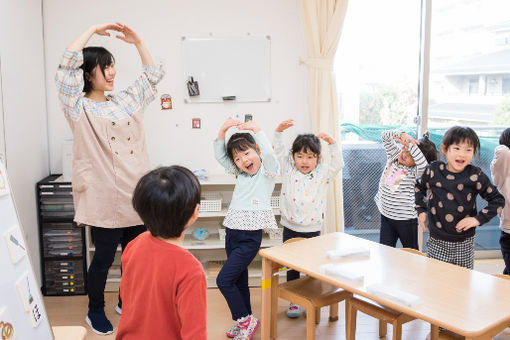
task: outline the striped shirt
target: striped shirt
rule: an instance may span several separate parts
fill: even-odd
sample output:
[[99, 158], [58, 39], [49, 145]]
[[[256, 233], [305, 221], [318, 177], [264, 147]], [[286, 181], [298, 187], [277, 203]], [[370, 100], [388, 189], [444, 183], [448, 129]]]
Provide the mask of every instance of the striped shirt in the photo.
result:
[[374, 199], [381, 214], [388, 218], [396, 220], [406, 220], [416, 218], [417, 214], [415, 208], [415, 192], [414, 190], [416, 181], [422, 174], [428, 163], [418, 146], [412, 145], [410, 149], [410, 153], [417, 165], [410, 167], [399, 164], [398, 160], [401, 150], [393, 138], [400, 136], [401, 131], [395, 130], [388, 130], [382, 132], [382, 140], [387, 156], [387, 163], [380, 180], [378, 191]]

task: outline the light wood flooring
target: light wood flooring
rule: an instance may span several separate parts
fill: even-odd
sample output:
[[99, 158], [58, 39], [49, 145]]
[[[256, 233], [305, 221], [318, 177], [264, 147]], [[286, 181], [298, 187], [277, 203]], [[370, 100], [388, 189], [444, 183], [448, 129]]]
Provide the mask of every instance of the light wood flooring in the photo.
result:
[[[100, 336], [92, 332], [84, 321], [87, 312], [88, 296], [74, 296], [72, 297], [43, 297], [49, 319], [52, 326], [59, 326], [80, 325], [87, 328], [87, 340], [99, 339], [106, 340], [115, 338], [115, 331], [112, 335]], [[223, 339], [228, 339], [225, 335], [225, 331], [232, 325], [231, 316], [225, 301], [218, 289], [210, 288], [207, 292], [208, 318], [207, 322], [208, 328], [208, 339], [212, 340]], [[290, 319], [286, 317], [285, 312], [288, 303], [280, 299], [278, 314], [278, 340], [286, 340], [305, 339], [306, 329], [306, 322], [303, 316], [297, 319]], [[316, 336], [317, 340], [339, 339], [345, 339], [344, 305], [342, 302], [339, 307], [340, 311], [339, 320], [335, 322], [328, 322], [328, 308], [323, 308], [321, 314], [321, 321], [316, 330]], [[361, 340], [378, 340], [378, 321], [359, 312], [357, 320], [356, 339]], [[427, 339], [430, 331], [430, 325], [420, 320], [416, 320], [403, 325], [402, 339], [420, 340]], [[106, 305], [105, 312], [116, 329], [120, 316], [115, 312], [114, 307], [117, 302], [117, 293], [105, 293]], [[500, 260], [478, 260], [474, 269], [489, 273], [501, 273], [504, 266]], [[251, 292], [253, 312], [256, 316], [260, 316], [260, 302], [261, 292], [260, 288], [253, 288]], [[510, 330], [508, 329], [493, 339], [502, 340], [510, 340]], [[442, 334], [441, 339], [459, 339], [459, 338]], [[253, 339], [256, 340], [260, 339], [260, 331], [257, 331]], [[391, 326], [388, 326], [388, 332], [387, 339], [391, 339]]]

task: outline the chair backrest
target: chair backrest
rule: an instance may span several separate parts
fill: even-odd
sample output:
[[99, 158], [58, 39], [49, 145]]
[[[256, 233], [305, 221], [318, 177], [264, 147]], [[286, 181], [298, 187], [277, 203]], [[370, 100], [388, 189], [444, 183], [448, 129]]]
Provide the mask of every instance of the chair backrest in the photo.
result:
[[300, 241], [305, 239], [307, 238], [300, 237], [296, 237], [294, 238], [289, 239], [283, 243], [286, 244], [295, 242]]
[[508, 280], [510, 280], [510, 275], [500, 274], [491, 274], [494, 276]]
[[424, 256], [426, 255], [422, 252], [418, 250], [411, 248], [400, 248], [401, 250], [412, 253], [423, 256]]

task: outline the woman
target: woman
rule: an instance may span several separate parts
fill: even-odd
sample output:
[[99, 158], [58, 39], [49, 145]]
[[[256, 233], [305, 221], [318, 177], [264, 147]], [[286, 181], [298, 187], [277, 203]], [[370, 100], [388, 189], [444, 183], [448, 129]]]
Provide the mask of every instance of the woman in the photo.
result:
[[[95, 251], [88, 272], [87, 280], [89, 301], [89, 309], [86, 320], [94, 332], [100, 334], [111, 334], [114, 328], [104, 313], [104, 291], [108, 270], [113, 262], [118, 244], [124, 249], [131, 240], [146, 230], [131, 203], [132, 193], [139, 178], [149, 170], [149, 163], [143, 126], [143, 109], [155, 99], [157, 92], [155, 86], [163, 77], [164, 72], [155, 68], [154, 61], [139, 36], [130, 28], [120, 23], [91, 26], [67, 47], [57, 71], [56, 82], [60, 100], [66, 117], [74, 136], [73, 153], [73, 172], [72, 179], [75, 210], [75, 222], [79, 225], [90, 225]], [[105, 91], [113, 91], [116, 72], [113, 55], [102, 47], [84, 47], [92, 35], [110, 36], [108, 29], [121, 33], [117, 38], [136, 47], [143, 65], [143, 71], [134, 84], [117, 94], [105, 95]], [[121, 314], [121, 298], [115, 309]]]

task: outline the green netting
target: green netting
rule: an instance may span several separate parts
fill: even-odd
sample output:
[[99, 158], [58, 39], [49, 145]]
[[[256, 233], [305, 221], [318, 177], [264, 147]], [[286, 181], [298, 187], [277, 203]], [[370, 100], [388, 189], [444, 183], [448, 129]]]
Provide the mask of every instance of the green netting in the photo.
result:
[[[341, 129], [343, 134], [352, 133], [358, 135], [361, 139], [376, 142], [381, 142], [381, 134], [384, 130], [395, 129], [400, 129], [416, 139], [416, 127], [388, 126], [360, 126], [348, 123], [341, 124]], [[483, 163], [488, 163], [492, 160], [495, 147], [499, 144], [499, 135], [506, 127], [481, 127], [479, 128], [473, 128], [477, 133], [479, 137], [481, 146], [480, 155], [480, 160]], [[430, 134], [430, 138], [436, 145], [439, 150], [441, 143], [443, 136], [447, 129], [448, 128], [432, 128], [428, 130]], [[474, 162], [477, 163], [475, 158]]]

